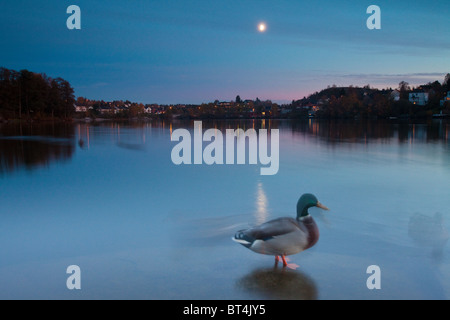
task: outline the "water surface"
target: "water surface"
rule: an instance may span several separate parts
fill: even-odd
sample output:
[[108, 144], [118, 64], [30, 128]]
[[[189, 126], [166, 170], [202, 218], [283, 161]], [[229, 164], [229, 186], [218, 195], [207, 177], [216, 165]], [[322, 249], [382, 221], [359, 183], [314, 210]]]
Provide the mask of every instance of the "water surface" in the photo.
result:
[[[174, 165], [171, 160], [171, 133], [179, 127], [193, 131], [193, 122], [120, 123], [0, 126], [0, 298], [5, 299], [450, 299], [450, 263], [447, 242], [449, 226], [450, 145], [448, 138], [449, 124], [442, 121], [415, 124], [383, 122], [311, 122], [274, 121], [233, 121], [203, 122], [203, 129], [280, 129], [280, 170], [276, 176], [261, 176], [259, 165]], [[258, 255], [231, 241], [234, 231], [281, 216], [295, 216], [295, 207], [300, 194], [313, 192], [331, 211], [310, 210], [320, 227], [321, 237], [316, 247], [290, 258], [301, 267], [296, 271], [273, 268], [273, 257]], [[66, 287], [66, 267], [77, 264], [82, 269], [82, 290], [70, 292]], [[366, 267], [377, 264], [381, 270], [381, 290], [368, 290]]]

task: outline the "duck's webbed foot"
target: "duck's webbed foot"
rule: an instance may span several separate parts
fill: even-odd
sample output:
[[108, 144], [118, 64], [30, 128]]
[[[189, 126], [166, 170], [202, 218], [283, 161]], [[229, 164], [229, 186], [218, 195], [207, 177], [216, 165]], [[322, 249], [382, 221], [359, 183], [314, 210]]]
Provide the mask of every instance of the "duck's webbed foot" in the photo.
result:
[[283, 268], [287, 268], [286, 267], [290, 269], [295, 270], [299, 268], [299, 265], [292, 263], [287, 263], [291, 260], [282, 254], [281, 259], [279, 256], [275, 256], [275, 266], [277, 266], [279, 261], [281, 260], [283, 262]]

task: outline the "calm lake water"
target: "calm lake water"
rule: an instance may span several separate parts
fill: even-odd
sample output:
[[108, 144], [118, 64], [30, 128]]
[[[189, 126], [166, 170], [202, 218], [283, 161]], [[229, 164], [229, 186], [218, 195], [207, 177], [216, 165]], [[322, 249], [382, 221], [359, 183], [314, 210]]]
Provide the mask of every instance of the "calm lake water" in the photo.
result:
[[[172, 148], [178, 143], [171, 141], [171, 133], [179, 127], [193, 131], [193, 122], [110, 123], [90, 124], [0, 126], [0, 299], [450, 299], [450, 261], [447, 241], [450, 228], [450, 124], [444, 121], [414, 124], [387, 122], [362, 122], [219, 121], [203, 124], [203, 129], [280, 129], [279, 173], [273, 176], [260, 176], [261, 165], [174, 165], [171, 159]], [[301, 267], [297, 270], [274, 269], [273, 257], [258, 255], [231, 241], [237, 230], [281, 216], [295, 216], [297, 200], [302, 193], [314, 193], [331, 211], [310, 210], [322, 233], [317, 246], [290, 258]], [[68, 291], [66, 268], [77, 264], [81, 269], [81, 290]], [[381, 271], [381, 290], [367, 289], [367, 267], [378, 265]]]

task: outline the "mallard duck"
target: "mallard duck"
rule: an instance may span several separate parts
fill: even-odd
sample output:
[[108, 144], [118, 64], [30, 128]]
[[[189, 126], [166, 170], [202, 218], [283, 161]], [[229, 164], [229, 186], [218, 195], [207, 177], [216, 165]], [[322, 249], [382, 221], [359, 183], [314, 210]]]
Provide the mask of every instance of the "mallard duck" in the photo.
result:
[[319, 230], [314, 220], [307, 210], [312, 207], [318, 207], [325, 210], [330, 210], [320, 203], [314, 195], [310, 194], [304, 194], [299, 199], [297, 205], [297, 219], [287, 217], [279, 218], [249, 229], [238, 231], [233, 238], [234, 241], [257, 253], [268, 255], [274, 255], [277, 264], [280, 260], [280, 256], [284, 267], [296, 268], [298, 265], [290, 265], [287, 263], [286, 256], [293, 255], [308, 249], [315, 245], [319, 239]]

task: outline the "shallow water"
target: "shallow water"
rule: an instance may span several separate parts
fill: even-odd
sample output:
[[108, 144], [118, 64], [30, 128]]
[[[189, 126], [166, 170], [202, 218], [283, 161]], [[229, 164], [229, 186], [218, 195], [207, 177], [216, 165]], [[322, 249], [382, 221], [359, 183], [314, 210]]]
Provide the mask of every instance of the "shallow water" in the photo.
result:
[[[448, 135], [450, 124], [440, 121], [418, 124], [379, 122], [311, 122], [274, 121], [233, 121], [203, 122], [203, 129], [280, 129], [280, 162], [278, 175], [260, 176], [260, 165], [173, 165], [170, 153], [177, 142], [171, 142], [171, 134], [178, 128], [193, 130], [193, 122], [112, 123], [61, 125], [0, 125], [0, 299], [450, 299], [450, 265], [448, 245], [450, 194], [450, 146]], [[317, 246], [290, 258], [301, 267], [297, 270], [275, 269], [273, 257], [258, 255], [231, 241], [237, 230], [281, 216], [295, 216], [295, 206], [300, 195], [307, 192], [315, 194], [331, 211], [310, 210], [322, 233]], [[77, 264], [81, 269], [81, 290], [68, 290], [66, 268]], [[381, 290], [367, 289], [367, 267], [378, 265], [381, 271]]]

